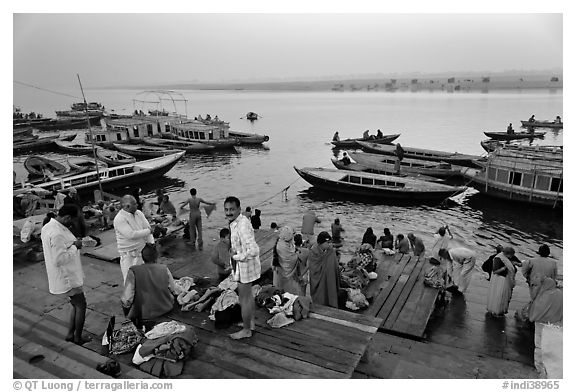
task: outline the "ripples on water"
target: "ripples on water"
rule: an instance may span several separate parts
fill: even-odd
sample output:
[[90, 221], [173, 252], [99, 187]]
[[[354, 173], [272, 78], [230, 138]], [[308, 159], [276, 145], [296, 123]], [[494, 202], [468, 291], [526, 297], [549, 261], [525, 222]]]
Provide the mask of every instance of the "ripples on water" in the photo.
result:
[[[190, 101], [188, 112], [217, 114], [230, 123], [235, 130], [268, 134], [271, 139], [264, 148], [238, 148], [238, 152], [224, 152], [186, 156], [166, 176], [141, 185], [144, 196], [154, 198], [154, 190], [159, 187], [166, 189], [176, 206], [188, 197], [190, 188], [197, 187], [200, 197], [219, 203], [218, 208], [209, 219], [204, 219], [205, 237], [216, 239], [219, 229], [225, 225], [222, 203], [227, 195], [237, 195], [244, 206], [261, 209], [263, 228], [269, 227], [270, 223], [289, 224], [299, 230], [303, 213], [313, 209], [322, 220], [315, 231], [330, 230], [330, 225], [337, 216], [346, 230], [343, 252], [351, 253], [359, 243], [366, 228], [371, 226], [377, 235], [381, 235], [384, 227], [389, 227], [393, 234], [413, 232], [422, 237], [427, 247], [431, 247], [433, 234], [440, 225], [449, 225], [454, 236], [454, 242], [478, 251], [480, 264], [493, 250], [492, 246], [499, 243], [514, 246], [521, 260], [533, 256], [541, 243], [548, 243], [562, 271], [563, 232], [561, 212], [526, 206], [486, 197], [471, 189], [454, 198], [456, 202], [444, 209], [433, 203], [420, 205], [380, 204], [371, 200], [334, 195], [316, 190], [298, 177], [292, 167], [315, 166], [333, 167], [329, 160], [335, 153], [328, 142], [337, 129], [342, 137], [359, 137], [366, 128], [373, 133], [379, 128], [385, 133], [403, 133], [398, 140], [403, 145], [483, 155], [479, 142], [484, 138], [483, 131], [504, 130], [510, 121], [520, 131], [520, 121], [535, 113], [537, 118], [552, 118], [562, 114], [562, 94], [541, 93], [450, 94], [440, 93], [397, 94], [379, 93], [352, 93], [184, 92]], [[122, 90], [100, 90], [91, 92], [89, 100], [102, 102], [108, 108], [123, 108], [133, 97], [135, 92]], [[37, 106], [29, 109], [23, 102], [17, 102], [25, 111], [34, 110], [49, 116], [56, 110], [69, 106], [70, 102], [47, 101], [30, 96]], [[542, 144], [562, 145], [562, 132], [549, 132]], [[14, 169], [19, 177], [26, 175], [22, 167], [25, 156], [15, 157]], [[249, 111], [256, 111], [263, 118], [253, 123], [239, 118]], [[289, 185], [286, 199], [280, 191]], [[64, 156], [51, 153], [52, 157], [63, 160]]]

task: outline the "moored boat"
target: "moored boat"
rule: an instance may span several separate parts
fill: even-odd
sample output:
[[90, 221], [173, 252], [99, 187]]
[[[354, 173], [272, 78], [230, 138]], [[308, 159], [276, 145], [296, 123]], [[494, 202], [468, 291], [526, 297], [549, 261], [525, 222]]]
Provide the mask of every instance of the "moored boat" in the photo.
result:
[[332, 163], [337, 169], [344, 170], [364, 172], [377, 174], [390, 175], [401, 177], [411, 177], [419, 179], [424, 181], [437, 182], [443, 183], [444, 180], [434, 177], [424, 175], [416, 173], [403, 173], [397, 174], [393, 171], [387, 170], [382, 170], [371, 168], [355, 162], [351, 162], [347, 164], [342, 161], [335, 158], [331, 158]]
[[68, 156], [66, 159], [67, 164], [70, 166], [71, 170], [75, 170], [79, 173], [90, 171], [95, 171], [97, 165], [99, 170], [103, 170], [107, 166], [105, 163], [98, 160], [95, 163], [93, 158], [88, 156]]
[[248, 112], [246, 115], [246, 119], [253, 121], [258, 119], [259, 115], [257, 113], [253, 112]]
[[466, 190], [465, 186], [457, 187], [405, 177], [392, 176], [360, 172], [350, 172], [332, 169], [316, 168], [294, 168], [301, 177], [312, 185], [326, 191], [378, 198], [383, 201], [389, 199], [400, 199], [404, 201], [421, 200], [441, 200], [453, 196]]
[[42, 156], [34, 155], [30, 155], [24, 162], [24, 166], [30, 175], [37, 176], [51, 177], [63, 175], [67, 170], [66, 166], [56, 161], [46, 158]]
[[[478, 161], [483, 159], [483, 157], [475, 155], [463, 154], [456, 152], [452, 153], [438, 150], [433, 150], [402, 146], [404, 153], [404, 158], [422, 159], [430, 161], [444, 162], [456, 165], [471, 167], [479, 167]], [[388, 155], [395, 155], [396, 150], [396, 146], [392, 145], [385, 145], [358, 141], [362, 149], [367, 152]]]
[[269, 141], [269, 136], [265, 135], [260, 135], [255, 133], [253, 134], [243, 132], [235, 131], [229, 131], [229, 137], [237, 138], [240, 145], [259, 145], [265, 142]]
[[133, 156], [117, 151], [110, 150], [103, 148], [97, 148], [96, 153], [97, 157], [103, 162], [110, 166], [118, 166], [133, 163], [137, 160]]
[[160, 157], [168, 155], [176, 154], [184, 151], [177, 149], [171, 149], [163, 147], [158, 147], [145, 145], [131, 144], [122, 144], [114, 143], [113, 146], [119, 151], [132, 156], [136, 158], [141, 158], [148, 159], [154, 157]]
[[[75, 140], [69, 141], [65, 141], [61, 139], [55, 139], [54, 142], [59, 149], [67, 153], [72, 154], [80, 154], [78, 155], [91, 154], [92, 152], [92, 145], [82, 142]], [[95, 147], [98, 148], [100, 147]]]
[[148, 145], [167, 148], [173, 148], [183, 150], [190, 153], [199, 152], [207, 152], [211, 151], [215, 149], [215, 147], [204, 143], [181, 140], [170, 139], [152, 138], [144, 138], [143, 142]]
[[337, 141], [333, 140], [331, 143], [333, 144], [335, 148], [354, 148], [352, 147], [360, 148], [358, 141], [368, 142], [378, 144], [389, 144], [398, 138], [401, 134], [391, 134], [389, 135], [385, 135], [381, 138], [377, 139], [371, 139], [359, 138], [339, 140]]
[[[102, 186], [105, 191], [109, 191], [115, 187], [124, 186], [144, 182], [148, 182], [152, 179], [162, 175], [169, 171], [179, 160], [184, 155], [183, 151], [176, 154], [166, 156], [114, 167], [109, 167], [99, 172], [99, 177], [96, 171], [87, 172], [37, 184], [33, 187], [44, 189], [49, 191], [65, 189], [72, 186], [76, 188], [79, 193], [85, 193], [99, 186], [99, 179]], [[31, 188], [18, 186], [13, 188], [13, 195], [29, 192]]]
[[89, 119], [79, 117], [77, 118], [51, 119], [48, 121], [38, 124], [34, 125], [35, 128], [41, 131], [53, 131], [57, 130], [78, 129], [83, 129], [88, 127], [88, 122], [89, 120], [91, 125], [96, 125], [99, 123], [100, 117], [93, 117], [95, 116], [87, 118]]
[[496, 149], [491, 153], [480, 169], [468, 169], [463, 172], [464, 177], [470, 180], [471, 184], [482, 193], [499, 198], [515, 201], [524, 202], [535, 205], [554, 207], [561, 207], [563, 202], [563, 162], [561, 150], [538, 150], [531, 148], [526, 149], [519, 147], [510, 149], [506, 147]]
[[[449, 163], [433, 161], [429, 161], [418, 159], [404, 158], [400, 163], [400, 172], [418, 174], [422, 174], [433, 177], [446, 178], [456, 176], [460, 176], [460, 168], [454, 166]], [[376, 154], [361, 152], [348, 152], [348, 155], [355, 161], [360, 164], [372, 169], [394, 172], [396, 160], [396, 158], [388, 155]]]
[[60, 111], [56, 111], [56, 115], [59, 117], [69, 117], [76, 118], [85, 117], [87, 113], [89, 115], [87, 116], [100, 118], [105, 115], [105, 109], [103, 105], [99, 103], [95, 102], [85, 103], [81, 102], [71, 104], [71, 110]]
[[25, 152], [34, 151], [46, 150], [50, 148], [55, 144], [55, 140], [68, 141], [72, 140], [76, 135], [72, 135], [65, 137], [60, 138], [56, 135], [57, 136], [51, 136], [28, 140], [14, 141], [13, 144], [13, 154]]
[[529, 139], [538, 138], [543, 138], [546, 132], [517, 132], [510, 134], [506, 132], [484, 132], [485, 135], [494, 140], [500, 140], [504, 141], [509, 140]]
[[538, 127], [545, 128], [562, 129], [563, 127], [563, 122], [545, 121], [537, 121], [531, 122], [527, 120], [521, 120], [522, 127]]

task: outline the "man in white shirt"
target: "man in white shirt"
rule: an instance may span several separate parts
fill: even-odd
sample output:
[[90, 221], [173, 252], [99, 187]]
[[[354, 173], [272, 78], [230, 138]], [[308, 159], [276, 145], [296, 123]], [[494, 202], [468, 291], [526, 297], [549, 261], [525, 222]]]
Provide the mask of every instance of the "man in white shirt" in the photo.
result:
[[123, 278], [123, 282], [125, 282], [129, 268], [134, 265], [140, 265], [144, 263], [141, 253], [146, 243], [154, 244], [154, 239], [152, 235], [153, 230], [142, 211], [137, 209], [137, 201], [132, 195], [125, 195], [121, 201], [122, 208], [118, 213], [114, 219], [114, 225], [116, 236], [118, 251], [120, 255], [120, 265]]
[[68, 228], [76, 218], [79, 212], [75, 205], [64, 205], [58, 212], [57, 216], [45, 224], [42, 229], [41, 236], [50, 293], [57, 295], [65, 295], [69, 297], [72, 308], [69, 320], [69, 328], [65, 340], [81, 345], [89, 341], [82, 333], [85, 320], [86, 306], [86, 301], [83, 291], [83, 282], [84, 276], [80, 259], [79, 250], [82, 246], [82, 241], [76, 238]]

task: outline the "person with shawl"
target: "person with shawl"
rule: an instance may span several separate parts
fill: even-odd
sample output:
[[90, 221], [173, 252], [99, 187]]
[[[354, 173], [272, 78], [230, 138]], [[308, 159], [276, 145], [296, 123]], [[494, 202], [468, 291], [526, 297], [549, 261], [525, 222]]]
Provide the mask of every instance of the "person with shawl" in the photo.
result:
[[362, 244], [364, 244], [366, 243], [371, 245], [373, 249], [375, 248], [377, 239], [373, 232], [373, 228], [369, 227], [364, 234], [362, 240]]
[[340, 287], [340, 280], [339, 267], [336, 253], [331, 244], [331, 238], [328, 232], [322, 231], [317, 238], [317, 243], [312, 246], [309, 257], [308, 262], [310, 274], [310, 293], [314, 304], [324, 305], [336, 308], [338, 308], [338, 294]]
[[563, 295], [562, 290], [557, 287], [555, 280], [547, 276], [539, 276], [535, 285], [537, 288], [535, 298], [530, 304], [528, 310], [528, 314], [529, 320], [533, 322], [550, 323], [558, 323], [563, 321]]
[[492, 272], [488, 293], [487, 306], [487, 311], [492, 315], [498, 317], [504, 316], [508, 311], [509, 303], [512, 295], [512, 291], [515, 284], [515, 279], [516, 269], [510, 259], [514, 256], [514, 250], [510, 247], [504, 247], [501, 253], [497, 254], [493, 259]]
[[542, 277], [549, 277], [555, 280], [558, 274], [556, 262], [550, 258], [550, 249], [548, 245], [544, 244], [539, 247], [538, 254], [540, 256], [529, 259], [522, 267], [522, 273], [526, 279], [530, 289], [530, 295], [531, 299], [534, 299], [536, 295], [536, 291], [535, 282], [538, 282], [533, 278], [538, 275]]
[[274, 250], [277, 255], [277, 265], [273, 267], [273, 285], [280, 289], [295, 295], [302, 295], [299, 282], [300, 281], [299, 260], [294, 241], [294, 230], [289, 226], [283, 226], [280, 230], [279, 237]]

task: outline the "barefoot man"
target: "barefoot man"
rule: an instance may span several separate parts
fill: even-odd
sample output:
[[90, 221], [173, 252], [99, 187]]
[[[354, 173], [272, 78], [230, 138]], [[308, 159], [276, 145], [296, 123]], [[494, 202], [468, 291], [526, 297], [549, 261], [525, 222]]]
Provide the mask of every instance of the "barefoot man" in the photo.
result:
[[254, 299], [252, 295], [252, 283], [260, 278], [261, 268], [259, 254], [259, 249], [254, 236], [254, 231], [249, 219], [241, 214], [240, 201], [234, 196], [230, 196], [225, 199], [224, 206], [225, 215], [230, 224], [231, 239], [232, 269], [232, 276], [238, 283], [239, 298], [243, 322], [243, 329], [229, 336], [233, 339], [239, 339], [251, 337], [255, 326], [254, 315]]

